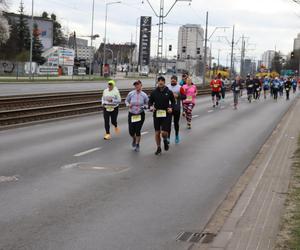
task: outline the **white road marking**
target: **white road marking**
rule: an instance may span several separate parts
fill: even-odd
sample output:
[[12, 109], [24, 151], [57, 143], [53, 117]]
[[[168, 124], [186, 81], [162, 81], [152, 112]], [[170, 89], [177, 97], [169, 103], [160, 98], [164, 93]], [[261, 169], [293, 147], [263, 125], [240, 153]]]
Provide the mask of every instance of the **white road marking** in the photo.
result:
[[74, 155], [76, 157], [80, 157], [94, 152], [97, 151], [101, 150], [103, 148], [96, 147], [98, 148], [95, 148], [85, 151], [79, 153]]
[[214, 110], [208, 110], [208, 113], [210, 113], [214, 112]]
[[145, 135], [149, 133], [148, 131], [144, 131], [146, 132], [142, 132], [141, 135]]
[[198, 115], [193, 115], [192, 118], [196, 118], [200, 116]]

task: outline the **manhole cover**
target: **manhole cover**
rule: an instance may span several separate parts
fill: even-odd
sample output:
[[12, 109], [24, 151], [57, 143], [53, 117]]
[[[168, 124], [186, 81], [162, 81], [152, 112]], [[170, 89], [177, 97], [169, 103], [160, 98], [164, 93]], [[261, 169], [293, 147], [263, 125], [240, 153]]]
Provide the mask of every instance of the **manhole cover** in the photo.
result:
[[124, 166], [110, 166], [112, 165], [101, 166], [100, 164], [94, 163], [75, 163], [67, 165], [66, 165], [61, 168], [64, 169], [73, 169], [89, 171], [97, 171], [105, 173], [118, 173], [123, 172], [129, 170], [129, 168]]
[[10, 182], [14, 182], [18, 181], [18, 177], [16, 176], [0, 176], [0, 183]]

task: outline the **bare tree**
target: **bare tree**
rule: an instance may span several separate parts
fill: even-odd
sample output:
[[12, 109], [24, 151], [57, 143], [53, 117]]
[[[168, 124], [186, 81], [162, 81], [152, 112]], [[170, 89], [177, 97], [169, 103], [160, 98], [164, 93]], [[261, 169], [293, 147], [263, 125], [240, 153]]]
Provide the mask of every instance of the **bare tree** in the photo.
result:
[[0, 45], [5, 43], [9, 38], [9, 32], [10, 34], [9, 25], [7, 19], [3, 16], [3, 12], [7, 7], [7, 0], [0, 0]]

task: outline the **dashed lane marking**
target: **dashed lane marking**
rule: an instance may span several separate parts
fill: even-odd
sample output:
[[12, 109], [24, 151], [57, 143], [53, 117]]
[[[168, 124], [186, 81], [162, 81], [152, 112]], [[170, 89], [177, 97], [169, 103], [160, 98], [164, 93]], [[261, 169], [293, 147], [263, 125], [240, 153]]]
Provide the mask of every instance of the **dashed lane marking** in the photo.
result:
[[100, 150], [103, 148], [96, 147], [98, 148], [94, 148], [86, 151], [84, 151], [74, 155], [75, 157], [79, 157], [95, 152]]
[[192, 118], [196, 118], [200, 116], [198, 115], [193, 115]]
[[210, 113], [214, 112], [214, 110], [209, 110], [206, 112]]
[[0, 176], [0, 183], [11, 182], [15, 182], [19, 180], [20, 179], [16, 176]]
[[144, 131], [146, 132], [142, 132], [141, 135], [145, 135], [149, 133], [148, 131]]

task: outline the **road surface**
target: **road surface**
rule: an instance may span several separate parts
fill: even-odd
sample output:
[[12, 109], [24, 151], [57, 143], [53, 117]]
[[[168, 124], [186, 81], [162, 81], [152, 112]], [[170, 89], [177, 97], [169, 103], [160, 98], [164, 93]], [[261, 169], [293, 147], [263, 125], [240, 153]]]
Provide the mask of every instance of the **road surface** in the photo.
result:
[[238, 111], [232, 109], [232, 98], [229, 97], [219, 110], [211, 110], [210, 97], [200, 97], [194, 112], [193, 128], [190, 132], [185, 129], [184, 122], [181, 130], [182, 140], [181, 144], [176, 146], [172, 143], [170, 151], [158, 157], [154, 155], [155, 147], [151, 114], [147, 114], [140, 154], [135, 154], [130, 147], [130, 139], [127, 133], [127, 115], [123, 110], [120, 114], [119, 121], [122, 132], [120, 136], [114, 136], [112, 141], [107, 142], [103, 140], [103, 123], [101, 115], [93, 115], [4, 131], [0, 133], [0, 249], [7, 250], [27, 249], [34, 250], [51, 250], [55, 249], [74, 250], [171, 250], [188, 249], [191, 243], [176, 242], [176, 236], [182, 231], [201, 232], [212, 215], [231, 188], [242, 174], [289, 107], [291, 103], [281, 99], [276, 103], [272, 100], [263, 100], [250, 104], [243, 100]]

